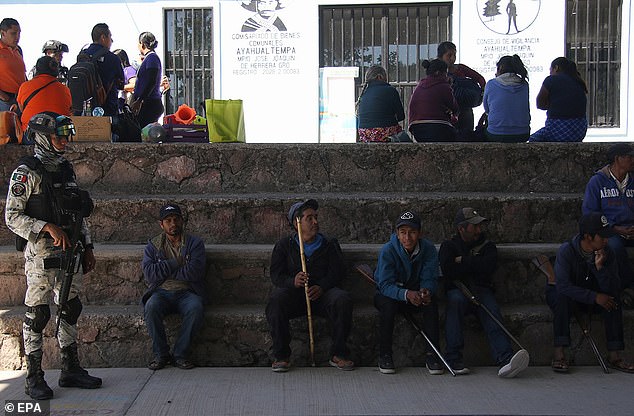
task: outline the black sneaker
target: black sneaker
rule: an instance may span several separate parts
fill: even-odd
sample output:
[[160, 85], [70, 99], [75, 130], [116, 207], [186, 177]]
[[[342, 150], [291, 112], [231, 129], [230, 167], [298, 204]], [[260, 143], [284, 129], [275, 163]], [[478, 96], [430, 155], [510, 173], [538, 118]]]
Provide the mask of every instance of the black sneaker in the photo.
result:
[[442, 375], [444, 372], [444, 368], [442, 364], [438, 358], [435, 354], [427, 354], [426, 357], [426, 366], [428, 370], [431, 375]]
[[148, 368], [151, 370], [156, 371], [161, 369], [172, 363], [172, 358], [171, 356], [167, 356], [165, 357], [156, 358], [151, 362], [149, 363]]
[[470, 369], [466, 367], [462, 361], [455, 361], [451, 363], [450, 364], [451, 367], [457, 375], [465, 375], [470, 373]]
[[379, 369], [382, 374], [394, 374], [395, 372], [395, 367], [393, 361], [392, 355], [388, 354], [384, 354], [379, 357], [378, 366], [379, 364]]

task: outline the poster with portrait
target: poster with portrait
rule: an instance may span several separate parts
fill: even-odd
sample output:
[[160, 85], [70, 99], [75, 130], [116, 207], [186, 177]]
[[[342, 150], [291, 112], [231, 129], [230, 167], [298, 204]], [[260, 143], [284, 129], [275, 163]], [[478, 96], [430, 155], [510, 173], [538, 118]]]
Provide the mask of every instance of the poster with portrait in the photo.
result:
[[[536, 109], [536, 98], [544, 78], [549, 75], [550, 62], [565, 53], [565, 0], [475, 0], [461, 3], [460, 20], [459, 62], [469, 66], [484, 76], [487, 81], [495, 77], [496, 64], [502, 56], [517, 54], [527, 68], [529, 77], [531, 113], [531, 132], [535, 132], [544, 125], [546, 117], [545, 111]], [[475, 109], [476, 118], [483, 110]]]
[[306, 19], [306, 3], [299, 0], [225, 0], [220, 2], [220, 83], [218, 99], [243, 99], [247, 142], [315, 142], [318, 135], [318, 98], [317, 23]]

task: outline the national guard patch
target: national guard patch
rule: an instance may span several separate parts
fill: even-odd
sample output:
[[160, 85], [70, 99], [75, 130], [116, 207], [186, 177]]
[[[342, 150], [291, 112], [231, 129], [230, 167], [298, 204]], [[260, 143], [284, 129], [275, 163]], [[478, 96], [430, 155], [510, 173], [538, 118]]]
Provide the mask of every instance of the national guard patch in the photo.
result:
[[12, 178], [13, 181], [18, 182], [24, 183], [27, 182], [28, 177], [24, 174], [19, 172], [14, 172]]
[[13, 196], [19, 197], [25, 194], [26, 190], [25, 184], [21, 183], [14, 183], [11, 188], [11, 192]]

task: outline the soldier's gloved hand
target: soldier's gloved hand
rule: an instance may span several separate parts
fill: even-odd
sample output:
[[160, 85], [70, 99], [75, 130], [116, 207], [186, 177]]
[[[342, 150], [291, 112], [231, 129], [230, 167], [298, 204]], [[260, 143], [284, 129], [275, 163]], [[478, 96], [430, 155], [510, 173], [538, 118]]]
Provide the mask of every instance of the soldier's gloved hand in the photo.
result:
[[47, 223], [42, 229], [43, 232], [47, 232], [52, 237], [53, 241], [53, 245], [57, 247], [61, 247], [64, 251], [65, 250], [70, 247], [70, 240], [66, 233], [62, 229], [56, 225], [51, 223]]

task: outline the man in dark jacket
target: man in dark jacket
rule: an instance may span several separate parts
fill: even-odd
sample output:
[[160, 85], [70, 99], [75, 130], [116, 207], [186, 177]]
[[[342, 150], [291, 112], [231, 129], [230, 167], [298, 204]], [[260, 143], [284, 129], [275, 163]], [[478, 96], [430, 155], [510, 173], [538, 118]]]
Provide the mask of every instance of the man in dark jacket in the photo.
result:
[[555, 286], [547, 286], [546, 299], [548, 304], [553, 311], [554, 343], [554, 358], [552, 362], [552, 369], [557, 372], [567, 372], [569, 368], [563, 349], [570, 344], [570, 332], [569, 323], [572, 315], [580, 316], [584, 313], [601, 313], [604, 322], [609, 366], [620, 371], [634, 373], [634, 366], [619, 357], [619, 352], [624, 350], [623, 319], [622, 310], [619, 305], [620, 282], [615, 254], [608, 244], [608, 239], [616, 234], [605, 216], [598, 213], [591, 213], [582, 216], [579, 222], [579, 233], [570, 241], [563, 243], [558, 251], [555, 266]]
[[352, 313], [352, 300], [349, 293], [337, 287], [346, 273], [340, 247], [336, 239], [327, 238], [319, 232], [317, 201], [311, 199], [293, 204], [288, 213], [288, 220], [297, 232], [297, 220], [299, 218], [306, 261], [306, 274], [302, 270], [298, 232], [278, 241], [274, 247], [271, 259], [271, 277], [274, 287], [266, 308], [266, 316], [271, 330], [273, 362], [272, 367], [273, 372], [285, 372], [289, 370], [291, 350], [290, 345], [291, 337], [288, 320], [307, 314], [306, 296], [304, 285], [308, 283], [307, 293], [310, 300], [312, 313], [326, 317], [331, 321], [333, 330], [329, 364], [342, 370], [352, 370], [355, 364], [348, 358], [349, 352], [346, 342], [351, 329]]
[[[179, 205], [170, 203], [161, 208], [159, 223], [163, 232], [150, 240], [145, 247], [142, 265], [143, 272], [148, 289], [142, 298], [145, 320], [152, 343], [154, 358], [147, 367], [153, 370], [159, 370], [171, 363], [182, 369], [190, 369], [195, 366], [188, 358], [191, 341], [202, 325], [204, 320], [205, 279], [206, 261], [204, 242], [198, 237], [185, 233], [183, 216]], [[171, 355], [163, 321], [164, 317], [174, 312], [183, 315], [179, 333]]]
[[483, 231], [487, 219], [479, 215], [473, 208], [467, 207], [458, 210], [455, 220], [457, 234], [442, 243], [439, 252], [439, 259], [442, 272], [447, 281], [446, 334], [446, 359], [457, 374], [469, 374], [469, 369], [464, 366], [462, 352], [464, 347], [463, 324], [465, 313], [476, 312], [487, 336], [493, 357], [499, 367], [498, 376], [508, 378], [514, 377], [529, 365], [529, 353], [522, 349], [514, 354], [510, 340], [501, 327], [488, 315], [484, 309], [473, 304], [452, 282], [459, 281], [465, 285], [479, 301], [483, 305], [500, 321], [502, 321], [501, 313], [494, 296], [492, 278], [497, 266], [497, 249], [495, 244], [487, 239]]

